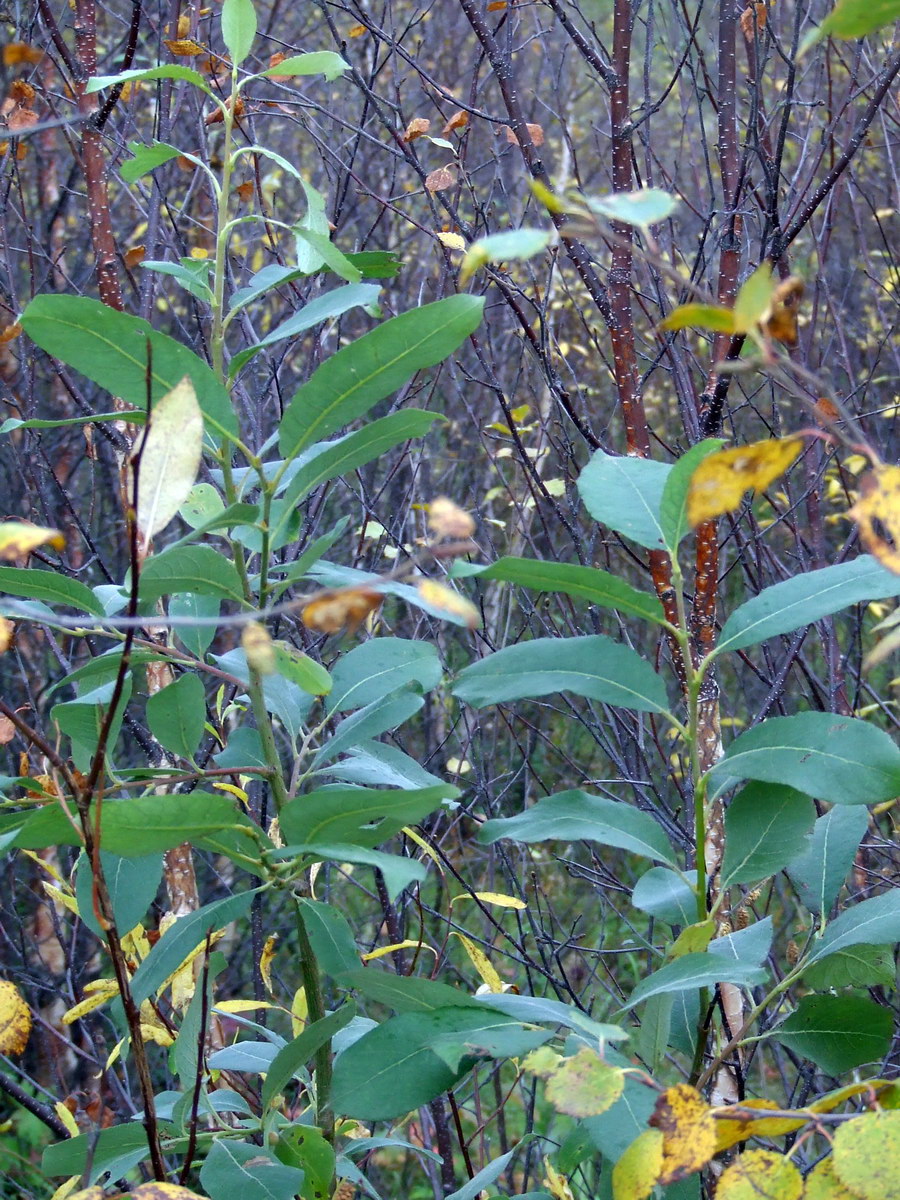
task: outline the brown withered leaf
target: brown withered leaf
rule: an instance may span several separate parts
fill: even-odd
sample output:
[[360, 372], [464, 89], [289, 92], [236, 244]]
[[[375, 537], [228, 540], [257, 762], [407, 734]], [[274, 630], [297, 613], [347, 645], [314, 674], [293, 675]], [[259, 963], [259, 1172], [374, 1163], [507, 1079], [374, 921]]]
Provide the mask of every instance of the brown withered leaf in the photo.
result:
[[815, 417], [817, 424], [825, 428], [830, 424], [841, 419], [841, 414], [839, 409], [835, 403], [827, 397], [819, 397], [815, 403]]
[[164, 39], [165, 44], [172, 54], [176, 57], [192, 58], [208, 52], [207, 48], [193, 40], [188, 38], [179, 38], [175, 39]]
[[431, 126], [431, 121], [427, 118], [413, 118], [408, 124], [401, 140], [407, 144], [428, 133]]
[[0, 980], [0, 1053], [7, 1055], [20, 1055], [27, 1045], [32, 1023], [31, 1012], [28, 1005], [15, 986], [7, 980]]
[[248, 203], [253, 196], [255, 184], [251, 181], [246, 181], [236, 186], [235, 191], [242, 203]]
[[10, 133], [15, 133], [29, 128], [35, 125], [40, 121], [37, 112], [27, 107], [19, 105], [7, 116], [7, 127]]
[[15, 321], [0, 332], [0, 346], [8, 344], [20, 336], [23, 331], [21, 324]]
[[0, 715], [0, 745], [7, 745], [15, 736], [17, 731], [15, 725], [4, 715]]
[[659, 1181], [664, 1184], [673, 1183], [701, 1169], [714, 1155], [716, 1147], [715, 1123], [709, 1106], [698, 1090], [687, 1084], [677, 1084], [665, 1090], [658, 1099], [649, 1124], [663, 1133], [663, 1156]]
[[427, 175], [425, 181], [425, 186], [428, 191], [433, 193], [445, 190], [453, 186], [456, 180], [456, 169], [452, 166], [438, 168]]
[[[534, 146], [539, 148], [544, 142], [544, 133], [542, 128], [539, 124], [526, 123], [526, 128]], [[509, 126], [503, 126], [507, 142], [512, 145], [518, 145], [518, 139], [514, 131]]]
[[[205, 125], [209, 126], [215, 124], [220, 123], [225, 119], [221, 109], [217, 108], [205, 117]], [[242, 98], [238, 97], [236, 102], [233, 106], [233, 112], [236, 120], [244, 113], [244, 103]], [[232, 108], [232, 101], [230, 97], [225, 103], [228, 108]]]
[[790, 346], [795, 346], [798, 340], [797, 307], [804, 292], [804, 283], [798, 276], [790, 276], [776, 287], [772, 296], [770, 310], [763, 322], [764, 330], [769, 337]]
[[737, 508], [747, 490], [761, 491], [786, 471], [803, 449], [803, 439], [796, 436], [779, 439], [770, 439], [740, 447], [733, 447], [710, 455], [701, 462], [691, 478], [687, 498], [687, 512], [689, 523], [693, 527]]
[[469, 114], [463, 110], [456, 110], [444, 125], [441, 132], [445, 136], [450, 133], [466, 127], [469, 122]]
[[345, 630], [352, 635], [356, 632], [369, 615], [377, 610], [383, 602], [384, 595], [370, 588], [355, 587], [321, 592], [302, 608], [301, 619], [306, 627], [316, 632], [327, 634], [334, 634]]
[[9, 96], [18, 103], [28, 103], [34, 99], [36, 95], [35, 88], [24, 79], [15, 79], [10, 86], [9, 92]]
[[141, 263], [146, 256], [146, 245], [140, 244], [128, 249], [124, 254], [124, 264], [129, 268], [136, 266]]
[[[286, 60], [287, 56], [284, 52], [276, 52], [270, 56], [269, 63], [269, 69], [276, 67]], [[280, 75], [270, 75], [269, 78], [277, 82], [282, 82], [291, 78], [290, 76]]]
[[26, 64], [34, 65], [40, 63], [43, 58], [43, 51], [38, 48], [22, 42], [11, 42], [2, 47], [2, 62], [5, 67], [11, 67]]
[[766, 27], [767, 16], [766, 5], [758, 0], [743, 10], [740, 17], [740, 24], [743, 35], [748, 41], [752, 42], [754, 37], [754, 23], [758, 31], [762, 31]]
[[881, 465], [861, 477], [859, 498], [848, 514], [858, 525], [861, 539], [865, 548], [889, 570], [900, 575], [900, 467]]

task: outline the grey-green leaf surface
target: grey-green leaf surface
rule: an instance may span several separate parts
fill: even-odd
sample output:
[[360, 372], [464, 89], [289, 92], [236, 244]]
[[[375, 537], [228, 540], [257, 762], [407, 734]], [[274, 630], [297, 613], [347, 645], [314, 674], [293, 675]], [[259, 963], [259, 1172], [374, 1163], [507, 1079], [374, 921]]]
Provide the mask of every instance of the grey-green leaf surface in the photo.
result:
[[868, 827], [869, 813], [863, 808], [836, 807], [817, 820], [806, 848], [787, 864], [787, 873], [796, 890], [801, 901], [809, 911], [817, 915], [829, 912], [854, 861], [859, 844]]
[[327, 83], [337, 78], [344, 72], [350, 69], [350, 65], [334, 51], [318, 51], [292, 56], [260, 73], [265, 76], [275, 76], [288, 75], [293, 76], [322, 74]]
[[637, 908], [672, 925], [691, 925], [697, 918], [697, 899], [693, 889], [696, 884], [696, 871], [686, 872], [684, 876], [664, 867], [653, 867], [639, 878], [632, 893], [631, 902]]
[[[162, 854], [158, 853], [139, 858], [122, 856], [100, 850], [101, 863], [117, 925], [120, 930], [132, 930], [140, 922], [155, 899], [161, 880], [163, 864]], [[94, 914], [93, 887], [93, 876], [89, 860], [83, 854], [79, 860], [76, 876], [76, 898], [78, 902], [80, 919], [99, 938], [105, 937]]]
[[448, 784], [416, 790], [385, 790], [332, 786], [292, 798], [280, 813], [280, 825], [283, 838], [289, 843], [341, 842], [373, 848], [396, 835], [404, 826], [416, 824], [436, 808], [448, 794]]
[[577, 788], [540, 799], [534, 806], [516, 816], [488, 821], [479, 829], [478, 840], [489, 845], [503, 838], [529, 843], [548, 840], [570, 841], [585, 840], [619, 848], [635, 854], [671, 864], [675, 863], [675, 854], [660, 826], [651, 816], [625, 803], [591, 795]]
[[739, 736], [708, 774], [718, 789], [743, 779], [785, 784], [818, 799], [838, 804], [872, 804], [891, 799], [900, 794], [900, 750], [889, 735], [872, 724], [859, 719], [818, 712], [806, 712], [794, 716], [770, 718]]
[[780, 871], [805, 848], [808, 835], [813, 827], [816, 817], [814, 804], [808, 796], [792, 788], [772, 783], [754, 782], [746, 786], [729, 803], [725, 813], [725, 854], [721, 874], [721, 886], [762, 880]]
[[312, 843], [291, 844], [273, 854], [274, 858], [294, 857], [308, 859], [312, 861], [334, 861], [371, 866], [381, 873], [389, 901], [393, 902], [410, 884], [423, 881], [428, 873], [425, 865], [416, 859], [388, 853], [347, 843], [324, 843], [319, 841]]
[[811, 953], [809, 961], [814, 962], [847, 947], [864, 943], [872, 944], [893, 943], [900, 941], [900, 889], [896, 888], [847, 908], [829, 925]]
[[425, 699], [411, 684], [370, 703], [344, 719], [333, 736], [323, 745], [313, 760], [313, 767], [318, 769], [359, 742], [374, 738], [383, 733], [396, 728], [422, 708]]
[[480, 323], [484, 299], [458, 294], [393, 318], [331, 356], [296, 393], [283, 416], [279, 432], [280, 449], [284, 459], [291, 459], [304, 448], [328, 436], [364, 414], [378, 401], [395, 392], [419, 370], [437, 364], [458, 348]]
[[893, 946], [862, 943], [832, 954], [812, 964], [803, 974], [803, 984], [817, 991], [827, 991], [831, 989], [872, 987], [877, 986], [892, 988], [896, 986], [897, 974]]
[[750, 963], [729, 960], [723, 956], [705, 953], [689, 953], [665, 965], [644, 978], [634, 989], [625, 1008], [630, 1008], [653, 995], [708, 987], [719, 982], [727, 982], [748, 988], [764, 982], [767, 976], [765, 969]]
[[672, 468], [667, 464], [647, 459], [627, 456], [613, 457], [598, 449], [578, 478], [578, 490], [591, 516], [609, 528], [650, 549], [665, 549], [665, 540], [660, 513], [660, 507], [665, 483]]
[[667, 712], [666, 685], [649, 663], [630, 648], [602, 635], [589, 635], [570, 638], [540, 638], [510, 646], [472, 664], [460, 673], [452, 690], [459, 699], [475, 707], [567, 691], [595, 700], [643, 712]]
[[209, 366], [187, 347], [164, 334], [156, 331], [144, 320], [115, 310], [87, 297], [45, 293], [31, 301], [22, 315], [21, 322], [29, 337], [50, 355], [60, 359], [112, 394], [143, 412], [146, 406], [147, 376], [147, 342], [149, 338], [152, 351], [151, 392], [154, 402], [170, 391], [186, 375], [190, 377], [209, 430], [237, 435], [237, 421], [228, 393]]
[[[341, 985], [353, 988], [369, 999], [374, 1000], [399, 1012], [435, 1012], [442, 1009], [468, 1007], [481, 1010], [486, 1006], [483, 1002], [447, 984], [415, 976], [399, 976], [376, 967], [350, 970], [339, 978]], [[489, 997], [488, 1004], [495, 998]]]
[[[42, 1159], [42, 1169], [50, 1176], [83, 1174], [90, 1154], [90, 1169], [85, 1183], [91, 1185], [109, 1171], [115, 1180], [150, 1155], [145, 1130], [141, 1121], [131, 1121], [110, 1128], [79, 1135], [46, 1147]], [[163, 1122], [162, 1132], [168, 1132], [171, 1127], [170, 1122]]]
[[232, 560], [208, 545], [181, 545], [150, 556], [143, 565], [140, 578], [140, 595], [142, 600], [153, 600], [178, 592], [190, 592], [197, 595], [214, 596], [240, 603], [244, 600], [240, 578]]
[[248, 1142], [241, 1142], [228, 1138], [215, 1139], [200, 1171], [200, 1181], [207, 1195], [213, 1200], [294, 1200], [303, 1185], [304, 1173], [300, 1168], [287, 1166], [270, 1157], [264, 1148]]
[[334, 713], [361, 708], [411, 682], [416, 682], [427, 692], [441, 681], [442, 669], [435, 646], [428, 642], [388, 637], [379, 637], [360, 644], [338, 659], [332, 671], [332, 689], [327, 702], [328, 712]]
[[774, 1038], [830, 1075], [836, 1076], [867, 1063], [879, 1062], [890, 1049], [893, 1027], [893, 1015], [890, 1009], [864, 996], [844, 995], [811, 995], [802, 996], [796, 1009], [774, 1030]]
[[590, 603], [661, 624], [664, 620], [662, 607], [656, 596], [635, 588], [620, 577], [598, 568], [533, 559], [513, 557], [504, 557], [489, 566], [472, 568], [467, 564], [461, 564], [465, 569], [454, 573], [460, 576], [476, 576], [487, 581], [502, 581], [544, 592], [559, 592], [586, 600]]
[[722, 438], [709, 438], [693, 446], [673, 464], [665, 481], [660, 502], [659, 515], [664, 542], [671, 555], [675, 554], [681, 541], [690, 531], [690, 524], [687, 518], [687, 496], [692, 476], [699, 464], [710, 454], [720, 449], [725, 444]]
[[147, 721], [154, 736], [168, 751], [185, 758], [191, 758], [196, 751], [203, 733], [206, 719], [205, 691], [202, 679], [194, 673], [185, 673], [164, 688], [148, 697], [147, 704]]
[[767, 588], [743, 604], [730, 615], [719, 638], [715, 653], [742, 648], [759, 643], [773, 636], [794, 631], [851, 605], [900, 595], [900, 576], [888, 570], [870, 555], [862, 555], [851, 561], [800, 574]]
[[346, 917], [332, 905], [304, 898], [297, 902], [320, 970], [333, 978], [360, 967], [360, 955]]
[[103, 607], [89, 587], [77, 580], [46, 570], [0, 566], [0, 591], [23, 598], [68, 606], [98, 616], [105, 615]]
[[356, 1013], [356, 1005], [352, 1001], [344, 1004], [341, 1008], [310, 1024], [295, 1038], [280, 1050], [271, 1064], [262, 1087], [261, 1102], [263, 1109], [268, 1108], [271, 1102], [289, 1082], [297, 1070], [301, 1067], [327, 1042], [350, 1022]]

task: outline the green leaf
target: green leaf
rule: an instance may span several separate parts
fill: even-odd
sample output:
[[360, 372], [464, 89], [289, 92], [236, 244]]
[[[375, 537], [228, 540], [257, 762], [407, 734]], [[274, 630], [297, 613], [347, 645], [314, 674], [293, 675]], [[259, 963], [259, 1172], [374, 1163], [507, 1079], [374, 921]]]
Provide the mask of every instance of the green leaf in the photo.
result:
[[135, 1003], [139, 1005], [152, 996], [157, 990], [176, 970], [190, 953], [203, 942], [208, 933], [223, 927], [245, 915], [259, 889], [254, 889], [214, 902], [178, 919], [159, 939], [139, 966], [132, 980], [132, 992]]
[[770, 306], [775, 287], [771, 264], [765, 261], [748, 278], [740, 288], [736, 297], [733, 311], [734, 319], [734, 332], [738, 334], [747, 333], [760, 323]]
[[595, 700], [643, 712], [667, 712], [666, 685], [648, 663], [633, 650], [602, 635], [590, 635], [570, 638], [540, 638], [508, 647], [474, 663], [460, 672], [452, 691], [457, 698], [475, 707], [525, 698], [538, 697], [565, 690]]
[[[264, 677], [262, 683], [263, 697], [267, 711], [278, 717], [291, 738], [297, 737], [313, 703], [312, 696], [289, 679], [276, 674]], [[240, 680], [244, 685], [249, 685], [249, 670], [243, 649], [236, 649], [220, 656], [212, 655], [217, 666]]]
[[689, 303], [675, 307], [659, 325], [660, 330], [676, 331], [692, 327], [730, 334], [735, 333], [735, 320], [732, 310], [716, 305], [697, 303]]
[[619, 193], [602, 197], [585, 197], [586, 202], [591, 211], [608, 220], [617, 221], [644, 228], [668, 219], [680, 204], [677, 197], [660, 189], [649, 187], [626, 193]]
[[240, 578], [232, 561], [223, 554], [206, 545], [183, 545], [152, 555], [144, 562], [140, 577], [140, 598], [145, 602], [176, 593], [184, 592], [227, 599], [242, 604], [244, 599]]
[[331, 241], [330, 230], [326, 227], [321, 230], [308, 227], [307, 220], [302, 220], [292, 227], [298, 248], [298, 258], [302, 257], [300, 249], [304, 244], [314, 251], [319, 261], [340, 277], [351, 284], [358, 284], [361, 278], [361, 272], [352, 263]]
[[436, 364], [458, 348], [480, 323], [484, 299], [458, 294], [391, 319], [331, 356], [296, 393], [285, 412], [279, 431], [280, 448], [284, 459], [293, 459], [302, 449], [330, 435], [364, 414], [378, 401], [395, 392], [419, 370]]
[[320, 749], [313, 760], [312, 767], [318, 771], [339, 754], [345, 752], [359, 743], [376, 737], [383, 733], [396, 728], [421, 709], [424, 704], [424, 698], [413, 684], [372, 702], [343, 720], [335, 733]]
[[764, 982], [767, 977], [767, 970], [753, 964], [729, 959], [712, 953], [690, 953], [679, 958], [645, 977], [634, 989], [625, 1008], [631, 1008], [642, 1001], [659, 994], [704, 988], [719, 982], [728, 982], [744, 987], [750, 987]]
[[290, 800], [282, 810], [279, 822], [284, 840], [288, 843], [347, 843], [364, 847], [374, 847], [394, 837], [404, 826], [416, 824], [438, 807], [448, 794], [447, 784], [415, 790], [383, 790], [344, 787], [332, 785]]
[[884, 568], [872, 555], [861, 555], [855, 560], [800, 574], [767, 588], [735, 610], [728, 619], [719, 638], [716, 653], [735, 650], [759, 643], [771, 637], [801, 628], [851, 605], [897, 596], [900, 592], [900, 576]]
[[174, 278], [191, 295], [205, 303], [213, 303], [213, 292], [208, 281], [212, 263], [208, 260], [194, 260], [186, 259], [179, 263], [173, 263], [161, 260], [144, 260], [139, 265], [142, 270], [147, 270]]
[[108, 76], [94, 76], [89, 79], [85, 88], [86, 94], [92, 94], [117, 84], [144, 80], [171, 79], [189, 82], [211, 96], [211, 90], [203, 76], [193, 69], [177, 64], [166, 64], [149, 68], [136, 68]]
[[136, 441], [132, 460], [138, 460], [136, 521], [145, 552], [152, 537], [166, 527], [175, 516], [191, 492], [201, 463], [204, 432], [203, 420], [193, 385], [186, 376], [152, 408], [149, 421]]
[[865, 808], [837, 807], [818, 819], [815, 823], [808, 847], [787, 865], [787, 873], [805, 907], [814, 914], [821, 915], [829, 912], [854, 861], [859, 844], [868, 827], [869, 815]]
[[234, 65], [239, 66], [249, 55], [257, 30], [257, 20], [253, 0], [223, 0], [221, 19], [222, 37]]
[[[42, 1170], [49, 1175], [80, 1176], [91, 1162], [85, 1184], [92, 1185], [109, 1171], [112, 1179], [118, 1179], [150, 1155], [145, 1128], [139, 1120], [127, 1123], [81, 1135], [46, 1147], [42, 1159]], [[162, 1122], [162, 1131], [167, 1132], [171, 1127], [170, 1122]]]
[[872, 945], [864, 943], [833, 954], [811, 965], [803, 974], [804, 984], [814, 990], [823, 991], [848, 987], [856, 988], [880, 986], [892, 988], [896, 985], [897, 971], [894, 959], [894, 951], [892, 945]]
[[455, 577], [475, 576], [488, 581], [502, 581], [544, 592], [559, 592], [584, 599], [593, 604], [643, 618], [661, 624], [664, 620], [662, 608], [656, 596], [633, 587], [623, 579], [602, 569], [526, 558], [504, 557], [487, 567], [472, 567], [468, 564], [459, 564], [465, 568], [454, 572]]
[[665, 483], [672, 468], [667, 464], [647, 459], [625, 456], [613, 457], [598, 449], [580, 475], [577, 484], [579, 492], [591, 516], [613, 530], [650, 549], [663, 549], [665, 543], [660, 514], [660, 506]]
[[313, 696], [325, 696], [331, 692], [333, 685], [332, 677], [322, 665], [304, 653], [284, 642], [278, 641], [273, 644], [277, 672]]
[[229, 366], [229, 376], [233, 378], [243, 366], [264, 348], [300, 334], [327, 320], [336, 318], [355, 307], [362, 307], [375, 303], [381, 290], [377, 285], [356, 283], [346, 285], [316, 297], [303, 306], [300, 310], [265, 337], [261, 342], [235, 355]]
[[291, 76], [324, 74], [326, 82], [331, 82], [346, 71], [351, 69], [349, 64], [335, 52], [327, 51], [319, 51], [292, 56], [262, 72], [263, 76], [282, 75]]
[[200, 1182], [206, 1194], [216, 1200], [293, 1200], [302, 1187], [304, 1175], [302, 1170], [282, 1164], [269, 1155], [266, 1149], [252, 1143], [236, 1141], [230, 1138], [214, 1139], [200, 1172]]
[[796, 1009], [773, 1033], [774, 1039], [808, 1060], [830, 1075], [840, 1075], [864, 1064], [880, 1061], [890, 1049], [893, 1029], [893, 1015], [891, 1010], [864, 996], [807, 995], [801, 998]]
[[147, 703], [147, 720], [154, 737], [169, 751], [189, 760], [195, 753], [203, 735], [206, 718], [206, 702], [203, 681], [198, 675], [185, 673], [161, 690], [149, 696]]
[[317, 843], [292, 844], [274, 852], [273, 858], [301, 858], [319, 862], [328, 861], [345, 862], [370, 866], [381, 873], [389, 901], [393, 902], [410, 884], [422, 882], [427, 877], [427, 867], [415, 859], [346, 843]]
[[403, 409], [371, 422], [361, 429], [323, 447], [321, 451], [294, 474], [284, 493], [285, 504], [296, 505], [321, 484], [357, 468], [379, 457], [398, 444], [427, 434], [435, 421], [442, 420], [440, 415], [416, 409]]
[[360, 955], [352, 932], [346, 917], [331, 905], [303, 898], [297, 902], [302, 914], [308, 936], [319, 967], [327, 975], [336, 977], [360, 967]]
[[846, 40], [857, 39], [892, 24], [900, 18], [900, 0], [839, 0], [816, 33], [815, 41], [824, 36], [833, 36]]
[[462, 287], [475, 271], [486, 264], [510, 261], [527, 260], [543, 252], [555, 237], [554, 231], [520, 228], [499, 233], [481, 238], [471, 243], [467, 249], [461, 264], [459, 282]]
[[815, 806], [809, 797], [791, 788], [771, 783], [751, 783], [730, 801], [725, 813], [725, 855], [721, 873], [721, 887], [727, 887], [733, 884], [759, 881], [777, 873], [803, 851], [816, 818]]
[[190, 592], [179, 592], [169, 598], [168, 611], [170, 618], [187, 617], [199, 624], [174, 627], [175, 636], [189, 652], [202, 659], [216, 635], [216, 625], [220, 610], [220, 600], [213, 596], [200, 596]]
[[818, 799], [838, 804], [872, 804], [891, 799], [900, 794], [900, 751], [888, 734], [861, 720], [827, 713], [809, 712], [789, 717], [770, 718], [739, 736], [708, 774], [719, 789], [743, 778], [785, 784]]
[[810, 955], [810, 963], [815, 962], [848, 947], [863, 944], [893, 944], [900, 940], [900, 889], [894, 889], [845, 909], [827, 928]]
[[[55, 705], [51, 710], [51, 718], [72, 743], [72, 758], [78, 770], [84, 772], [89, 770], [97, 749], [99, 738], [114, 690], [114, 682], [110, 682], [81, 695], [72, 701]], [[132, 688], [132, 679], [128, 674], [110, 727], [106, 745], [106, 756], [110, 758], [114, 753], [125, 709], [130, 699]]]
[[709, 438], [695, 445], [673, 464], [664, 484], [659, 510], [663, 539], [670, 554], [674, 555], [681, 541], [692, 530], [687, 516], [687, 494], [692, 476], [698, 465], [710, 454], [720, 449], [726, 443], [721, 438]]
[[693, 889], [696, 884], [696, 872], [687, 872], [684, 877], [663, 867], [654, 867], [640, 877], [631, 895], [632, 904], [639, 909], [671, 925], [689, 925], [697, 920], [697, 899]]
[[151, 395], [154, 402], [171, 390], [186, 375], [191, 378], [202, 411], [209, 427], [220, 433], [237, 434], [238, 426], [228, 393], [208, 365], [185, 346], [164, 334], [154, 331], [146, 321], [114, 310], [102, 303], [85, 297], [61, 295], [40, 295], [30, 302], [21, 317], [23, 327], [30, 338], [50, 355], [60, 359], [112, 394], [143, 412], [146, 407], [147, 379], [147, 339], [152, 349]]
[[648, 814], [626, 804], [574, 789], [543, 798], [524, 812], [514, 817], [488, 821], [479, 829], [478, 840], [487, 845], [504, 838], [528, 843], [549, 840], [575, 841], [586, 840], [623, 849], [629, 852], [671, 864], [676, 861], [675, 855], [659, 824]]
[[[155, 899], [162, 878], [163, 860], [161, 852], [142, 857], [125, 857], [102, 850], [100, 855], [103, 872], [112, 904], [113, 912], [120, 934], [132, 930], [140, 922]], [[83, 854], [79, 860], [76, 876], [76, 896], [81, 921], [99, 938], [105, 938], [94, 913], [93, 878], [90, 861]]]
[[287, 1165], [298, 1167], [304, 1172], [304, 1182], [300, 1195], [303, 1200], [322, 1200], [330, 1194], [336, 1169], [335, 1151], [319, 1129], [313, 1126], [295, 1123], [280, 1130], [277, 1143], [272, 1147], [275, 1155]]
[[328, 712], [334, 713], [361, 708], [411, 682], [417, 682], [424, 691], [429, 691], [439, 683], [442, 677], [442, 668], [436, 649], [432, 643], [380, 636], [359, 645], [338, 659], [332, 673], [333, 686], [328, 703]]
[[474, 1046], [480, 1035], [487, 1037], [497, 1031], [521, 1026], [498, 1014], [466, 1008], [443, 1008], [433, 1013], [408, 1012], [392, 1018], [363, 1036], [340, 1055], [335, 1063], [332, 1104], [339, 1114], [366, 1120], [393, 1119], [427, 1103], [454, 1085], [464, 1075], [467, 1064], [464, 1058], [454, 1070], [434, 1049], [434, 1044], [454, 1035], [464, 1035], [466, 1042]]
[[352, 1001], [344, 1004], [341, 1008], [310, 1024], [295, 1038], [280, 1050], [271, 1064], [262, 1087], [261, 1104], [264, 1111], [291, 1080], [296, 1072], [308, 1062], [314, 1055], [356, 1016], [356, 1005]]
[[451, 1193], [445, 1200], [476, 1200], [504, 1171], [519, 1147], [515, 1147], [508, 1152], [495, 1159], [479, 1171], [462, 1187]]
[[374, 1000], [398, 1012], [436, 1012], [443, 1009], [466, 1007], [484, 1009], [484, 1003], [480, 1000], [446, 984], [419, 977], [399, 976], [375, 967], [369, 967], [364, 969], [357, 968], [349, 971], [340, 977], [339, 984], [356, 990], [369, 999]]
[[137, 141], [128, 143], [128, 148], [133, 157], [122, 164], [119, 169], [120, 176], [126, 182], [130, 184], [160, 166], [179, 156], [181, 152], [177, 147], [153, 139], [149, 146]]
[[104, 616], [105, 612], [92, 591], [85, 585], [78, 581], [48, 570], [0, 566], [0, 591], [11, 595], [39, 601], [68, 606], [96, 616]]

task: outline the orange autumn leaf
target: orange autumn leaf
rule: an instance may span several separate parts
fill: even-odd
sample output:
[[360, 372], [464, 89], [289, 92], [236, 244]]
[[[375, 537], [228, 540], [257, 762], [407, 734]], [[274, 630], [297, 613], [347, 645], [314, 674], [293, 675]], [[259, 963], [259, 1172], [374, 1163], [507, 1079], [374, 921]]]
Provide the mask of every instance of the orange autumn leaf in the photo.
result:
[[790, 276], [776, 287], [772, 296], [770, 309], [763, 321], [764, 330], [769, 337], [790, 346], [796, 346], [798, 339], [797, 306], [805, 290], [803, 281], [798, 276]]
[[[6, 653], [12, 643], [14, 634], [14, 624], [5, 617], [0, 617], [0, 654]], [[6, 739], [6, 743], [14, 736], [15, 728], [4, 716], [0, 721], [1, 730], [0, 731], [0, 745], [5, 744], [3, 739], [8, 727], [11, 731]]]
[[442, 134], [445, 135], [467, 126], [469, 122], [469, 114], [463, 110], [457, 110], [448, 120], [442, 128]]
[[[526, 129], [534, 146], [539, 148], [544, 142], [544, 133], [542, 128], [539, 124], [526, 123]], [[504, 125], [505, 134], [507, 142], [512, 145], [518, 145], [518, 139], [515, 133], [510, 127]]]
[[[209, 126], [224, 121], [224, 116], [222, 110], [217, 108], [205, 118], [205, 125]], [[233, 107], [233, 111], [235, 119], [239, 118], [244, 112], [244, 103], [242, 98], [238, 97]], [[230, 97], [225, 103], [227, 108], [232, 109], [232, 101]]]
[[0, 346], [8, 344], [19, 337], [24, 330], [20, 323], [14, 322], [0, 332]]
[[12, 82], [9, 91], [9, 96], [18, 103], [27, 103], [31, 101], [35, 98], [36, 94], [35, 88], [24, 79], [17, 79]]
[[30, 1034], [32, 1021], [30, 1009], [14, 984], [6, 980], [0, 980], [0, 1053], [7, 1055], [19, 1055], [24, 1051]]
[[445, 190], [453, 186], [456, 179], [456, 171], [454, 167], [443, 167], [430, 172], [425, 179], [425, 186], [428, 191], [433, 193]]
[[900, 575], [900, 467], [881, 465], [861, 477], [859, 498], [848, 514], [857, 524], [864, 547], [889, 570]]
[[818, 425], [825, 427], [831, 423], [841, 419], [841, 415], [840, 411], [835, 403], [827, 397], [819, 397], [815, 403], [815, 418]]
[[17, 106], [9, 115], [7, 119], [7, 127], [10, 133], [15, 133], [29, 128], [37, 124], [39, 120], [38, 114], [32, 109], [22, 106]]
[[322, 592], [304, 606], [301, 613], [301, 619], [307, 628], [319, 633], [334, 634], [346, 629], [348, 633], [354, 634], [369, 615], [377, 610], [383, 602], [383, 594], [366, 587], [356, 587]]
[[740, 17], [740, 22], [742, 33], [747, 40], [752, 42], [754, 37], [754, 23], [757, 30], [761, 31], [765, 28], [767, 19], [766, 4], [757, 1], [744, 9]]
[[39, 64], [43, 57], [43, 51], [26, 43], [18, 42], [11, 42], [2, 47], [2, 62], [5, 67], [11, 67], [23, 64]]
[[659, 1182], [665, 1184], [673, 1183], [701, 1169], [714, 1155], [716, 1148], [715, 1124], [710, 1107], [697, 1089], [687, 1084], [677, 1084], [665, 1090], [659, 1098], [649, 1122], [650, 1126], [661, 1131], [663, 1135], [663, 1154]]
[[175, 39], [165, 39], [165, 44], [172, 54], [177, 57], [195, 57], [208, 52], [206, 48], [192, 39], [186, 38], [179, 38]]
[[731, 448], [711, 454], [701, 462], [691, 478], [687, 498], [687, 516], [692, 527], [736, 509], [748, 488], [760, 492], [786, 471], [803, 449], [803, 440], [797, 436], [779, 439], [770, 439], [745, 446]]
[[251, 181], [246, 181], [236, 186], [235, 191], [241, 202], [246, 203], [252, 198], [254, 191], [254, 183]]
[[146, 256], [146, 249], [145, 245], [141, 244], [128, 249], [123, 256], [126, 267], [131, 268], [141, 263]]
[[486, 11], [490, 12], [503, 11], [507, 9], [508, 5], [508, 0], [489, 0]]
[[401, 140], [407, 144], [424, 135], [429, 131], [432, 122], [427, 118], [413, 118], [407, 126]]
[[355, 25], [349, 30], [348, 35], [351, 38], [358, 38], [365, 35], [367, 32], [367, 26], [360, 24]]
[[[286, 60], [287, 56], [284, 52], [276, 52], [270, 56], [269, 63], [269, 69], [276, 67]], [[273, 81], [282, 82], [291, 78], [290, 76], [273, 74], [269, 76]]]

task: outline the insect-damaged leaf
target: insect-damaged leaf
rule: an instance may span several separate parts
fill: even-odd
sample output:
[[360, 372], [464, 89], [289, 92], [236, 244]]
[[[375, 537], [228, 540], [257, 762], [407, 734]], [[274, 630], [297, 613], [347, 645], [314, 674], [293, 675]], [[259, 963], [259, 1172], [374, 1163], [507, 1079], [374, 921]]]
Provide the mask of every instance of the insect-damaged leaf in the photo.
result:
[[799, 455], [803, 447], [803, 441], [798, 436], [780, 439], [771, 439], [741, 447], [733, 447], [710, 455], [700, 463], [691, 480], [687, 500], [688, 520], [693, 527], [737, 508], [745, 492], [751, 488], [759, 492], [784, 473]]
[[678, 1084], [669, 1088], [659, 1097], [649, 1124], [663, 1133], [663, 1154], [660, 1181], [665, 1184], [674, 1182], [702, 1168], [712, 1157], [716, 1149], [715, 1123], [709, 1106], [698, 1091], [688, 1084]]
[[547, 1098], [558, 1111], [575, 1117], [586, 1118], [606, 1112], [622, 1095], [625, 1082], [625, 1070], [609, 1065], [590, 1047], [584, 1046], [574, 1056], [562, 1060], [549, 1077], [546, 1088]]
[[149, 421], [141, 435], [133, 459], [137, 464], [137, 524], [145, 551], [153, 536], [167, 525], [187, 499], [195, 482], [201, 459], [204, 430], [202, 414], [191, 378], [185, 376], [153, 406]]

